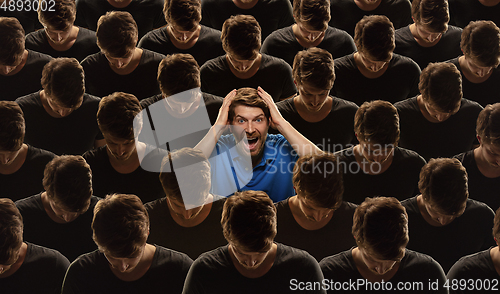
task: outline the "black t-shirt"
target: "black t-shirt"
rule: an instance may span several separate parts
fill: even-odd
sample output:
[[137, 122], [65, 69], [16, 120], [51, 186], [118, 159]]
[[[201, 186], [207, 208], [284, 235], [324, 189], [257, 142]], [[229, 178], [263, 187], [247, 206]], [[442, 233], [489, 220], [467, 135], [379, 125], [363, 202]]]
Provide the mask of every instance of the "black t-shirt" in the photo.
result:
[[185, 278], [192, 261], [187, 255], [157, 245], [151, 266], [145, 274], [137, 280], [133, 281], [123, 281], [114, 275], [104, 254], [97, 250], [81, 256], [70, 265], [67, 272], [62, 289], [62, 294], [87, 294], [91, 293], [95, 294], [124, 293], [169, 293], [176, 294], [181, 293]]
[[[389, 289], [389, 283], [392, 286], [391, 291], [384, 291], [380, 287], [378, 291], [373, 290], [376, 286], [372, 286], [372, 292], [367, 285], [353, 287], [347, 285], [352, 284], [357, 285], [361, 281], [366, 282], [364, 277], [360, 274], [357, 268], [352, 255], [352, 248], [336, 255], [325, 258], [320, 263], [321, 268], [325, 279], [332, 282], [343, 283], [347, 283], [342, 293], [438, 293], [448, 294], [448, 291], [443, 287], [446, 278], [443, 270], [439, 264], [430, 256], [407, 249], [405, 251], [405, 255], [401, 261], [398, 269], [394, 276], [387, 281], [384, 281], [386, 285], [385, 289]], [[430, 289], [430, 282], [435, 282], [438, 281], [438, 290]], [[406, 286], [405, 290], [399, 290], [398, 287], [399, 282]], [[329, 289], [328, 293], [339, 293], [334, 289]], [[420, 284], [422, 288], [419, 289], [414, 286]], [[407, 287], [409, 282], [413, 286]], [[381, 283], [377, 283], [379, 287]]]
[[[324, 151], [333, 153], [349, 147], [355, 139], [353, 124], [354, 120], [354, 116], [358, 108], [357, 104], [335, 97], [330, 97], [333, 99], [330, 113], [322, 120], [318, 122], [308, 122], [303, 119], [297, 111], [293, 98], [281, 101], [276, 104], [283, 117], [287, 121], [300, 133]], [[270, 129], [271, 133], [275, 131]]]
[[402, 200], [409, 198], [418, 194], [418, 185], [420, 170], [427, 163], [419, 154], [413, 151], [399, 147], [395, 147], [393, 161], [386, 171], [377, 175], [371, 175], [364, 173], [354, 156], [353, 147], [337, 152], [336, 154], [343, 172], [344, 192], [343, 199], [360, 205], [367, 197], [381, 196], [394, 197], [401, 201]]
[[333, 212], [331, 220], [322, 228], [315, 230], [308, 230], [299, 225], [295, 219], [290, 209], [288, 198], [275, 204], [277, 209], [277, 216], [278, 232], [274, 241], [287, 245], [304, 250], [305, 250], [319, 261], [328, 256], [333, 255], [350, 248], [356, 244], [352, 234], [353, 215], [357, 205], [349, 202], [342, 202], [341, 206]]
[[[14, 17], [19, 20], [24, 30], [26, 35], [32, 32], [43, 28], [42, 24], [38, 21], [38, 15], [36, 7], [38, 6], [34, 2], [26, 2], [26, 6], [22, 5], [24, 9], [19, 9], [15, 6], [16, 2], [13, 1], [9, 3], [3, 2], [6, 3], [6, 10], [2, 7], [0, 10], [0, 17]], [[35, 10], [32, 9], [32, 5], [35, 5]], [[9, 11], [9, 5], [11, 8], [14, 11]], [[28, 3], [31, 5], [28, 7]]]
[[84, 94], [82, 105], [67, 116], [60, 118], [51, 117], [44, 108], [40, 96], [40, 92], [36, 92], [15, 100], [23, 110], [25, 119], [26, 132], [24, 141], [28, 144], [51, 151], [58, 155], [69, 154], [80, 155], [94, 148], [95, 140], [103, 139], [103, 136], [99, 129], [96, 116], [100, 100], [99, 98], [88, 94]]
[[166, 55], [177, 53], [191, 54], [195, 59], [200, 67], [206, 62], [206, 61], [225, 54], [225, 52], [222, 47], [221, 32], [215, 29], [202, 25], [201, 26], [200, 34], [196, 43], [190, 49], [179, 49], [173, 45], [167, 32], [167, 27], [160, 28], [147, 33], [139, 42], [138, 47], [154, 51]]
[[204, 0], [202, 3], [202, 17], [201, 24], [214, 28], [218, 30], [222, 30], [223, 23], [231, 16], [240, 14], [247, 15], [252, 15], [256, 19], [260, 26], [262, 31], [261, 36], [261, 40], [263, 40], [275, 30], [294, 24], [294, 20], [292, 11], [292, 7], [289, 0], [259, 0], [255, 6], [249, 9], [242, 9], [237, 7], [232, 0]]
[[458, 60], [459, 57], [447, 61], [454, 64], [460, 72], [462, 76], [462, 87], [463, 97], [468, 99], [479, 103], [484, 107], [488, 104], [492, 104], [500, 102], [500, 93], [498, 85], [500, 84], [500, 67], [494, 68], [493, 67], [491, 76], [485, 81], [481, 83], [474, 83], [468, 80], [464, 75]]
[[23, 217], [24, 227], [24, 240], [50, 248], [57, 250], [67, 258], [72, 261], [82, 254], [93, 251], [98, 248], [92, 238], [93, 233], [91, 226], [94, 213], [94, 208], [99, 198], [94, 196], [91, 197], [91, 201], [88, 210], [73, 221], [69, 223], [57, 223], [50, 218], [44, 208], [41, 197], [41, 193], [18, 201], [16, 201], [16, 205]]
[[44, 29], [39, 30], [31, 33], [26, 36], [26, 48], [49, 55], [55, 58], [60, 57], [71, 57], [76, 58], [79, 62], [89, 55], [99, 52], [100, 50], [96, 43], [96, 32], [80, 27], [75, 43], [66, 51], [58, 51], [51, 47]]
[[131, 1], [129, 5], [123, 8], [117, 8], [111, 5], [108, 1], [86, 0], [79, 0], [75, 2], [77, 11], [75, 25], [87, 28], [93, 31], [97, 31], [97, 25], [98, 19], [109, 11], [125, 11], [130, 13], [133, 17], [138, 27], [139, 39], [147, 33], [147, 32], [165, 25], [166, 23], [163, 12], [163, 8], [164, 2], [160, 0], [137, 0]]
[[[238, 293], [245, 294], [255, 294], [296, 293], [297, 291], [291, 289], [291, 280], [294, 279], [301, 282], [321, 282], [323, 278], [318, 264], [314, 258], [304, 250], [297, 249], [277, 242], [278, 246], [274, 262], [270, 270], [265, 274], [258, 278], [248, 278], [239, 273], [232, 262], [227, 245], [205, 253], [195, 260], [188, 273], [182, 293], [187, 294], [209, 293], [230, 294]], [[321, 290], [307, 291], [307, 293], [327, 293]]]
[[158, 67], [161, 61], [166, 56], [146, 49], [142, 49], [143, 51], [139, 64], [136, 69], [129, 74], [125, 75], [121, 75], [114, 72], [110, 66], [108, 60], [102, 52], [91, 55], [84, 59], [81, 63], [85, 72], [85, 82], [86, 92], [99, 97], [103, 97], [118, 91], [135, 95], [139, 100], [153, 96], [161, 93], [157, 81], [157, 77]]
[[354, 37], [354, 33], [356, 24], [360, 20], [366, 15], [384, 15], [388, 17], [396, 29], [397, 29], [412, 23], [411, 12], [411, 2], [404, 0], [382, 0], [378, 7], [371, 11], [364, 11], [357, 6], [354, 1], [336, 0], [331, 0], [330, 8], [331, 18], [329, 25], [344, 30]]
[[67, 258], [57, 251], [52, 249], [47, 248], [26, 242], [28, 246], [25, 259], [21, 266], [15, 273], [8, 277], [4, 278], [0, 278], [0, 288], [2, 293], [17, 294], [60, 294], [63, 281], [66, 271], [70, 263]]
[[474, 149], [454, 156], [454, 157], [459, 159], [464, 167], [466, 168], [468, 177], [468, 189], [470, 198], [476, 200], [483, 202], [495, 211], [500, 207], [500, 177], [494, 178], [488, 178], [482, 174], [477, 165], [474, 155]]
[[451, 157], [455, 155], [472, 149], [473, 145], [477, 143], [476, 134], [476, 121], [479, 114], [483, 108], [476, 102], [466, 99], [462, 99], [459, 111], [443, 122], [435, 123], [428, 121], [423, 115], [417, 103], [417, 96], [394, 104], [398, 111], [400, 119], [400, 137], [399, 146], [415, 151], [428, 161], [430, 158], [445, 157]]
[[360, 72], [354, 60], [354, 55], [351, 54], [334, 60], [336, 79], [330, 94], [354, 102], [359, 106], [366, 101], [379, 100], [385, 100], [394, 103], [419, 94], [418, 86], [420, 74], [420, 70], [417, 64], [409, 58], [394, 53], [386, 71], [379, 78], [367, 78]]
[[262, 54], [262, 58], [260, 66], [257, 72], [251, 77], [247, 79], [241, 79], [237, 77], [231, 72], [226, 59], [226, 55], [215, 58], [208, 61], [201, 67], [200, 71], [202, 84], [201, 89], [204, 92], [210, 93], [224, 98], [230, 91], [244, 87], [256, 88], [260, 86], [273, 97], [274, 101], [278, 101], [289, 97], [293, 95], [297, 92], [292, 75], [292, 68], [283, 60], [266, 54]]
[[[123, 174], [116, 171], [111, 165], [106, 146], [101, 146], [99, 148], [87, 151], [83, 156], [92, 169], [93, 194], [103, 198], [108, 194], [116, 193], [133, 194], [139, 197], [145, 203], [165, 196], [163, 189], [159, 180], [159, 173], [146, 171], [140, 166], [132, 172], [127, 174]], [[145, 153], [148, 154], [152, 151], [149, 146]]]
[[14, 201], [36, 194], [44, 190], [42, 183], [42, 181], [46, 164], [52, 160], [56, 155], [51, 152], [28, 145], [28, 151], [24, 164], [15, 172], [8, 175], [0, 174], [0, 193], [1, 197], [12, 199]]
[[419, 65], [422, 70], [431, 62], [443, 62], [456, 57], [462, 55], [460, 45], [462, 30], [463, 29], [450, 25], [437, 44], [431, 47], [423, 47], [417, 43], [408, 26], [397, 29], [395, 33], [395, 39], [396, 45], [394, 53], [409, 57], [415, 61]]
[[183, 227], [176, 223], [171, 216], [167, 199], [163, 198], [150, 202], [145, 205], [149, 215], [150, 223], [150, 233], [148, 239], [148, 243], [159, 245], [181, 252], [185, 253], [194, 260], [201, 254], [227, 244], [227, 242], [222, 233], [221, 220], [222, 209], [225, 202], [225, 198], [214, 201], [209, 214], [203, 222], [193, 227]]
[[445, 226], [433, 226], [426, 222], [421, 213], [418, 207], [416, 196], [401, 202], [408, 214], [409, 242], [407, 248], [430, 255], [440, 263], [446, 273], [456, 261], [462, 257], [486, 249], [495, 244], [494, 240], [491, 233], [493, 225], [494, 213], [486, 204], [470, 199], [467, 200], [467, 204], [464, 213]]
[[[293, 32], [293, 25], [275, 31], [265, 39], [262, 45], [261, 52], [273, 56], [284, 59], [292, 68], [295, 55], [300, 51], [307, 49], [300, 44]], [[349, 34], [342, 30], [332, 27], [328, 27], [325, 33], [323, 41], [316, 46], [317, 47], [325, 50], [332, 54], [333, 59], [338, 58], [354, 52], [356, 49], [353, 39]]]
[[41, 80], [43, 68], [52, 58], [51, 56], [41, 53], [33, 51], [28, 49], [28, 57], [25, 65], [19, 72], [11, 76], [0, 75], [0, 87], [1, 91], [0, 100], [14, 101], [18, 98], [38, 91], [42, 89]]
[[449, 8], [450, 20], [449, 24], [464, 28], [472, 21], [481, 20], [490, 20], [494, 22], [497, 26], [500, 26], [500, 3], [493, 6], [487, 6], [483, 5], [480, 1], [460, 0], [449, 0]]
[[[463, 257], [453, 265], [447, 274], [447, 279], [449, 280], [450, 288], [450, 293], [454, 294], [469, 293], [476, 293], [480, 294], [485, 293], [493, 293], [493, 289], [499, 290], [498, 284], [500, 279], [500, 276], [496, 270], [492, 259], [490, 253], [491, 248]], [[459, 282], [462, 280], [467, 280], [465, 286]], [[498, 251], [498, 247], [492, 249]], [[472, 279], [472, 284], [468, 281]], [[458, 286], [453, 287], [454, 283]], [[481, 282], [481, 288], [479, 285]]]

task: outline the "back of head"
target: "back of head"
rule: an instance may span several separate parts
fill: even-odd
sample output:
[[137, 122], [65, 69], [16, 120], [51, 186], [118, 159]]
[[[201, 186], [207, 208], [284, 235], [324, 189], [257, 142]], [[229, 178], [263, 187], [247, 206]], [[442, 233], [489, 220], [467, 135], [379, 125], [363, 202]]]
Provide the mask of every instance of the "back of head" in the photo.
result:
[[425, 26], [433, 32], [435, 33], [444, 32], [447, 30], [449, 21], [448, 2], [447, 0], [412, 0], [412, 17], [415, 23], [421, 25]]
[[163, 11], [166, 22], [171, 25], [174, 24], [182, 31], [190, 31], [196, 28], [201, 20], [201, 0], [165, 0]]
[[264, 252], [270, 249], [277, 231], [276, 209], [272, 201], [265, 192], [259, 191], [245, 191], [241, 192], [237, 192], [232, 196], [227, 198], [224, 205], [221, 222], [224, 236], [230, 244], [234, 244], [243, 250], [249, 252]]
[[480, 63], [479, 66], [490, 67], [497, 67], [500, 62], [500, 30], [494, 22], [482, 20], [483, 21], [472, 21], [462, 31], [460, 46], [465, 56], [473, 59]]
[[367, 143], [378, 144], [385, 146], [390, 145], [396, 146], [399, 140], [400, 133], [399, 122], [399, 116], [396, 108], [389, 102], [381, 100], [374, 100], [376, 101], [364, 102], [355, 114], [354, 123], [354, 130], [357, 136], [358, 140], [362, 140]]
[[295, 55], [293, 66], [293, 77], [298, 87], [304, 83], [305, 83], [318, 89], [326, 90], [330, 90], [333, 86], [335, 80], [334, 63], [332, 56], [329, 52], [323, 49], [313, 47], [306, 50], [300, 51]]
[[336, 156], [330, 153], [319, 153], [321, 154], [306, 155], [299, 158], [294, 166], [293, 175], [293, 184], [297, 192], [297, 197], [303, 197], [317, 206], [323, 208], [336, 209], [341, 205], [344, 188], [342, 178], [342, 172], [339, 166]]
[[255, 18], [250, 15], [238, 15], [230, 17], [224, 22], [221, 35], [222, 45], [225, 52], [232, 55], [237, 59], [248, 60], [254, 59], [258, 56], [261, 45], [261, 27]]
[[487, 105], [480, 113], [478, 117], [476, 127], [476, 131], [477, 135], [481, 137], [481, 143], [494, 144], [492, 145], [500, 146], [500, 103], [496, 103]]
[[21, 24], [16, 18], [12, 17], [0, 17], [0, 64], [7, 65], [16, 65], [21, 62], [21, 59], [25, 49], [25, 33], [24, 29]]
[[141, 113], [142, 109], [139, 100], [134, 95], [121, 92], [116, 92], [112, 94], [104, 97], [100, 100], [97, 116], [97, 121], [101, 132], [109, 134], [120, 139], [128, 140], [132, 140], [135, 138], [135, 134], [138, 134], [142, 125], [134, 124], [134, 118]]
[[210, 164], [204, 154], [199, 150], [186, 147], [179, 150], [174, 151], [165, 156], [162, 162], [161, 170], [159, 178], [164, 190], [166, 197], [176, 200], [184, 204], [199, 206], [204, 204], [209, 192], [211, 185]]
[[166, 97], [195, 88], [201, 87], [200, 68], [197, 62], [192, 55], [177, 53], [176, 54], [168, 55], [159, 63], [157, 80], [161, 91]]
[[257, 107], [262, 109], [267, 119], [271, 118], [270, 117], [270, 113], [269, 108], [263, 98], [259, 96], [257, 90], [253, 88], [241, 88], [237, 90], [236, 95], [233, 100], [229, 108], [228, 119], [231, 123], [235, 115], [235, 108], [240, 105], [252, 107]]
[[90, 167], [82, 156], [68, 155], [64, 155], [56, 157], [47, 164], [44, 171], [43, 184], [48, 197], [68, 211], [75, 212], [85, 211], [88, 207], [92, 193], [92, 173]]
[[75, 20], [76, 16], [76, 5], [74, 0], [53, 0], [53, 7], [51, 4], [51, 9], [42, 9], [42, 5], [39, 6], [38, 13], [38, 18], [41, 24], [54, 30], [59, 30], [63, 31], [67, 29], [72, 26]]
[[12, 200], [8, 198], [0, 198], [0, 265], [6, 265], [14, 263], [18, 259], [16, 255], [23, 242], [23, 219], [21, 214]]
[[128, 194], [114, 194], [107, 195], [105, 199], [99, 200], [94, 209], [94, 217], [92, 222], [93, 238], [99, 249], [99, 250], [116, 258], [131, 258], [140, 253], [140, 250], [146, 243], [149, 232], [149, 216], [140, 198], [134, 195]]
[[356, 208], [353, 219], [352, 233], [358, 245], [366, 250], [372, 255], [383, 260], [396, 260], [404, 257], [405, 248], [409, 240], [408, 231], [408, 217], [405, 209], [395, 197], [376, 197], [374, 198], [368, 198]]
[[468, 198], [468, 178], [466, 170], [457, 158], [439, 158], [437, 159], [431, 159], [421, 170], [418, 186], [424, 200], [432, 205], [440, 213], [447, 215], [459, 215], [465, 208], [466, 202]]
[[357, 51], [367, 55], [373, 59], [373, 61], [385, 61], [391, 58], [391, 55], [395, 48], [395, 30], [393, 24], [386, 16], [380, 15], [369, 15], [363, 17], [356, 25], [355, 30], [354, 41], [357, 48]]
[[495, 241], [500, 241], [500, 208], [498, 208], [495, 213], [494, 222], [492, 233], [493, 237], [494, 237]]
[[440, 62], [438, 63], [431, 63], [425, 68], [421, 72], [419, 84], [419, 90], [422, 96], [423, 100], [435, 107], [440, 111], [446, 113], [455, 111], [460, 104], [460, 102], [463, 96], [462, 91], [462, 78], [460, 72], [453, 63]]
[[42, 73], [41, 83], [45, 93], [55, 100], [64, 107], [73, 108], [81, 104], [83, 100], [83, 96], [85, 92], [84, 70], [76, 58], [55, 58], [48, 62], [44, 67]]
[[128, 55], [136, 46], [138, 39], [138, 27], [133, 17], [129, 12], [121, 11], [110, 11], [99, 18], [96, 32], [97, 40], [97, 44], [103, 52], [113, 57], [120, 58]]
[[321, 31], [328, 29], [328, 23], [331, 19], [330, 6], [330, 0], [293, 0], [293, 15], [296, 21], [306, 24], [314, 30]]
[[19, 105], [13, 101], [0, 101], [0, 151], [14, 151], [19, 150], [22, 146], [24, 141], [25, 129], [25, 122], [23, 112]]

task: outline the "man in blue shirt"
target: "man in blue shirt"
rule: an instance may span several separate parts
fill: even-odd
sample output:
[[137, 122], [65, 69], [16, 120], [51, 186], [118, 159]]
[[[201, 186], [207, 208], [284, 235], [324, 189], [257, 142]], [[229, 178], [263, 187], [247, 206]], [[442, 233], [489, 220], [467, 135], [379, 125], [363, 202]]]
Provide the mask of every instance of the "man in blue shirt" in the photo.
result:
[[[246, 88], [231, 91], [225, 98], [216, 122], [203, 139], [195, 148], [202, 150], [209, 159], [211, 165], [212, 181], [212, 193], [227, 197], [237, 191], [248, 190], [254, 190], [265, 191], [275, 203], [294, 195], [292, 180], [293, 167], [298, 157], [309, 154], [322, 152], [321, 150], [296, 130], [281, 116], [271, 96], [259, 87], [258, 89]], [[277, 129], [281, 134], [275, 135], [267, 134], [270, 126]], [[231, 133], [223, 134], [229, 124]]]

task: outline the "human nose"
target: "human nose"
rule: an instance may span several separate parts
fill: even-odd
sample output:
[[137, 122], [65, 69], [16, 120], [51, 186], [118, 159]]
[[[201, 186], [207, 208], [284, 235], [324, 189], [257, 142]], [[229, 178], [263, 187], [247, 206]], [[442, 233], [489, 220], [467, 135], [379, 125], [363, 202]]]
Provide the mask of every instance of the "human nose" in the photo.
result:
[[8, 155], [0, 155], [0, 157], [1, 163], [5, 165], [9, 163], [10, 159], [10, 156]]
[[441, 225], [445, 225], [450, 223], [453, 219], [453, 216], [440, 216], [442, 217], [438, 217], [438, 221]]
[[10, 72], [14, 70], [15, 66], [7, 66], [3, 67], [2, 73], [6, 75], [10, 73]]
[[124, 272], [129, 268], [129, 264], [125, 261], [120, 261], [120, 263], [118, 267], [118, 269], [120, 272]]
[[442, 121], [446, 120], [450, 115], [451, 114], [438, 114], [435, 116], [437, 120], [441, 122]]
[[184, 210], [182, 214], [185, 219], [187, 219], [187, 220], [192, 218], [194, 211], [190, 209], [191, 210]]
[[256, 130], [255, 129], [251, 121], [250, 120], [247, 124], [246, 131], [248, 133], [252, 133]]

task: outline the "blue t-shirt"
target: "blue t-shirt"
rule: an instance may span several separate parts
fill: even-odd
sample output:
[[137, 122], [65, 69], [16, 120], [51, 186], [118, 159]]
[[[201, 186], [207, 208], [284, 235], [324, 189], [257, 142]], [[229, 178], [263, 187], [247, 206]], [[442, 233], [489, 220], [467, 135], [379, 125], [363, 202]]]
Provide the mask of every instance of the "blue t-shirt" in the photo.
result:
[[221, 136], [210, 158], [212, 182], [211, 193], [224, 196], [229, 196], [237, 191], [250, 190], [265, 191], [274, 202], [278, 202], [286, 199], [291, 196], [295, 195], [292, 182], [293, 168], [298, 158], [298, 155], [283, 135], [279, 134], [278, 135], [268, 134], [265, 143], [263, 156], [260, 162], [252, 169], [252, 165], [248, 157], [241, 156], [236, 149], [236, 143], [233, 134]]

